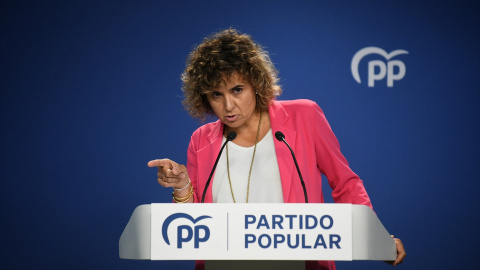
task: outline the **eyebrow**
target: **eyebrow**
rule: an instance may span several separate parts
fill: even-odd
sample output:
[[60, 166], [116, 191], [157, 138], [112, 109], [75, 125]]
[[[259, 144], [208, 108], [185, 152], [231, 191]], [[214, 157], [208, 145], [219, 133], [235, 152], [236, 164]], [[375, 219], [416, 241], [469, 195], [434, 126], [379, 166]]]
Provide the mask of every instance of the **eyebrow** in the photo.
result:
[[238, 88], [244, 87], [244, 85], [237, 85], [233, 87], [229, 90], [234, 90]]

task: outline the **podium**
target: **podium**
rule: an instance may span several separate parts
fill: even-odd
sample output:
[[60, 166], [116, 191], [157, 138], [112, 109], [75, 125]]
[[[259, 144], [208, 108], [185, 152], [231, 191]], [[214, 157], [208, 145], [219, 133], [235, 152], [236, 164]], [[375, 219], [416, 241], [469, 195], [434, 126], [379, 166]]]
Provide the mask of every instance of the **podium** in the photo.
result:
[[[250, 269], [255, 269], [254, 263], [260, 269], [268, 269], [266, 265], [275, 263], [288, 269], [303, 269], [304, 260], [334, 260], [338, 261], [369, 260], [392, 261], [396, 259], [396, 247], [395, 243], [374, 212], [368, 206], [347, 204], [184, 204], [163, 203], [140, 205], [135, 209], [119, 240], [119, 254], [121, 259], [164, 260], [206, 260], [206, 269], [244, 269], [246, 263]], [[276, 266], [274, 269], [283, 269]]]

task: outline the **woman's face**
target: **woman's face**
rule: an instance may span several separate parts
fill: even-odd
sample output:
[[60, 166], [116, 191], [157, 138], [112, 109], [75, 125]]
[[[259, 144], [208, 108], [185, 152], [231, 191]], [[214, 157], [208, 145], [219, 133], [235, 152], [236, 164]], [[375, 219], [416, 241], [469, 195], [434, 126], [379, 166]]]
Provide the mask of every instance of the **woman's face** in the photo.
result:
[[223, 76], [223, 84], [213, 91], [212, 93], [207, 95], [208, 102], [216, 115], [222, 122], [233, 130], [237, 131], [252, 124], [256, 127], [257, 123], [252, 123], [252, 118], [255, 114], [256, 100], [255, 92], [251, 84], [243, 80], [242, 76], [234, 72], [230, 78]]

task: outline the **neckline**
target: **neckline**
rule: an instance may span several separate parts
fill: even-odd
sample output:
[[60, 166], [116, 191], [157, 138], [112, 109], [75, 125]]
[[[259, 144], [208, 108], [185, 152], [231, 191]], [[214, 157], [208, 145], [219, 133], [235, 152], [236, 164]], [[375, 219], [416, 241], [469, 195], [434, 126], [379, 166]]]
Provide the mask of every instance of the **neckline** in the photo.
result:
[[[264, 141], [268, 140], [268, 138], [272, 138], [272, 129], [270, 128], [269, 130], [263, 138], [258, 142], [257, 141], [257, 146], [261, 144], [263, 144]], [[253, 149], [255, 145], [254, 145], [247, 147], [241, 146], [234, 143], [236, 142], [233, 141], [231, 141], [229, 142], [231, 146], [236, 148], [237, 149], [242, 149], [246, 150]], [[223, 141], [221, 142], [225, 142], [227, 138], [223, 137]]]

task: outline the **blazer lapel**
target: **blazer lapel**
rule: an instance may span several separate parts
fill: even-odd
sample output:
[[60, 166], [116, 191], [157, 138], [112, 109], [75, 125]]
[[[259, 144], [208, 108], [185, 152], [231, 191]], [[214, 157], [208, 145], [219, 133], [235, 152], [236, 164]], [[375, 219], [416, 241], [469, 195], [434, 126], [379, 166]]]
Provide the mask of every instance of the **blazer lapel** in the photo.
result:
[[[198, 175], [199, 191], [199, 202], [203, 193], [204, 188], [214, 164], [219, 151], [220, 151], [221, 146], [223, 125], [221, 121], [217, 121], [214, 127], [206, 137], [205, 145], [200, 148], [197, 152]], [[213, 181], [214, 175], [212, 175], [212, 179], [206, 193], [205, 198], [205, 202], [213, 203], [212, 191]]]
[[[284, 143], [274, 138], [274, 143], [280, 174], [282, 186], [284, 202], [289, 202], [292, 181], [296, 172], [295, 165], [289, 149]], [[293, 151], [295, 152], [296, 131], [285, 126], [285, 124], [289, 117], [282, 105], [278, 102], [274, 101], [272, 105], [269, 107], [269, 111], [271, 120], [271, 126], [273, 135], [275, 138], [275, 132], [280, 131], [285, 135], [285, 139], [289, 144]]]

